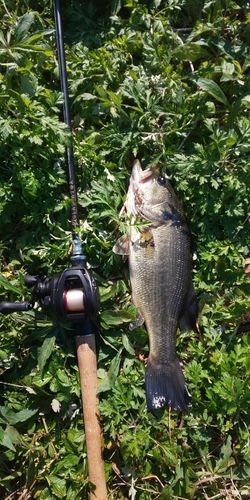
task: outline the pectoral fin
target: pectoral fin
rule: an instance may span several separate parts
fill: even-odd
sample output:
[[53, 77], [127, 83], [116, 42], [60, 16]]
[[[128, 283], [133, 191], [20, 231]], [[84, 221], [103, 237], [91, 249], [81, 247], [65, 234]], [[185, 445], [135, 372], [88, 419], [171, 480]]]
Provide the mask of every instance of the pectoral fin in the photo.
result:
[[155, 247], [154, 239], [152, 231], [149, 229], [147, 229], [140, 234], [140, 248], [145, 258], [151, 259], [154, 257]]
[[119, 255], [126, 256], [130, 255], [130, 240], [128, 236], [127, 235], [123, 235], [123, 236], [119, 238], [113, 248], [113, 252]]
[[136, 328], [142, 326], [144, 322], [144, 318], [141, 316], [139, 312], [138, 312], [134, 323], [130, 323], [129, 326], [129, 330], [131, 331]]

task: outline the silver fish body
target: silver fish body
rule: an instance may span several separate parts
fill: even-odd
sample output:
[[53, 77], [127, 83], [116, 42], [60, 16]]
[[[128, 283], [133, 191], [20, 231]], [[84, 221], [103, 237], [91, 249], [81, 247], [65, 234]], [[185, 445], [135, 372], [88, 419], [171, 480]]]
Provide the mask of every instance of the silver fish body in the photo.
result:
[[[113, 250], [117, 253], [128, 255], [129, 259], [129, 268], [133, 302], [138, 309], [138, 316], [134, 326], [140, 326], [144, 321], [149, 337], [150, 351], [147, 364], [146, 375], [146, 391], [147, 405], [149, 409], [156, 409], [167, 405], [173, 409], [184, 410], [192, 403], [186, 388], [186, 384], [179, 361], [176, 355], [176, 333], [178, 325], [184, 330], [196, 330], [197, 318], [197, 302], [192, 283], [192, 264], [190, 246], [190, 233], [183, 208], [168, 181], [162, 177], [158, 166], [143, 171], [137, 159], [134, 164], [125, 206], [129, 217], [132, 221], [130, 238], [122, 237]], [[137, 224], [138, 220], [147, 224], [143, 226]]]

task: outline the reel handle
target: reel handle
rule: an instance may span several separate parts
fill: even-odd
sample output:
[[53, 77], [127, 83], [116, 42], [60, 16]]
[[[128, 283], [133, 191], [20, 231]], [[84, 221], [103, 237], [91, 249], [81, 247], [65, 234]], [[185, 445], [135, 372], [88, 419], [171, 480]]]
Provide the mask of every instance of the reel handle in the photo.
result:
[[26, 311], [31, 310], [33, 306], [32, 303], [27, 301], [23, 302], [12, 302], [2, 301], [4, 302], [0, 302], [0, 313], [7, 315], [12, 313], [22, 311], [22, 312]]

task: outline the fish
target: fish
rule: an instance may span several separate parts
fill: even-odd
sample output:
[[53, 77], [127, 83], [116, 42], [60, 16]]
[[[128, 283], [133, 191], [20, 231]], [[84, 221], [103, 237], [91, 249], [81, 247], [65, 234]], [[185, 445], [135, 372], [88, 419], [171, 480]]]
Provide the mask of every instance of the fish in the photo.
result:
[[154, 410], [166, 407], [179, 411], [186, 411], [191, 405], [191, 397], [187, 389], [186, 383], [180, 363], [176, 353], [176, 335], [178, 327], [184, 332], [193, 330], [198, 333], [198, 304], [192, 280], [192, 267], [191, 236], [186, 216], [182, 205], [166, 177], [162, 175], [159, 164], [142, 171], [141, 163], [137, 158], [134, 162], [126, 199], [124, 206], [129, 222], [129, 234], [119, 238], [113, 248], [114, 252], [128, 259], [132, 301], [138, 311], [135, 323], [129, 328], [132, 329], [145, 324], [149, 339], [149, 355], [147, 360], [145, 380], [146, 402], [149, 410]]

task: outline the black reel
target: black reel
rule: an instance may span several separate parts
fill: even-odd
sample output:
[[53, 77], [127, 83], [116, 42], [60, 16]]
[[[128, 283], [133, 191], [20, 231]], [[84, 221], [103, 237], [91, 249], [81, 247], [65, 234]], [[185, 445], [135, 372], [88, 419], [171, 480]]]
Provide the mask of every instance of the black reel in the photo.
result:
[[43, 309], [53, 309], [60, 321], [67, 322], [67, 321], [78, 322], [87, 318], [93, 320], [96, 316], [99, 310], [99, 292], [95, 280], [91, 274], [85, 267], [80, 266], [70, 268], [65, 270], [60, 274], [55, 275], [50, 279], [45, 276], [39, 275], [34, 276], [28, 275], [25, 278], [25, 283], [27, 287], [31, 289], [32, 300], [24, 302], [0, 302], [0, 313], [7, 314], [20, 311], [27, 311], [33, 308], [37, 300]]

